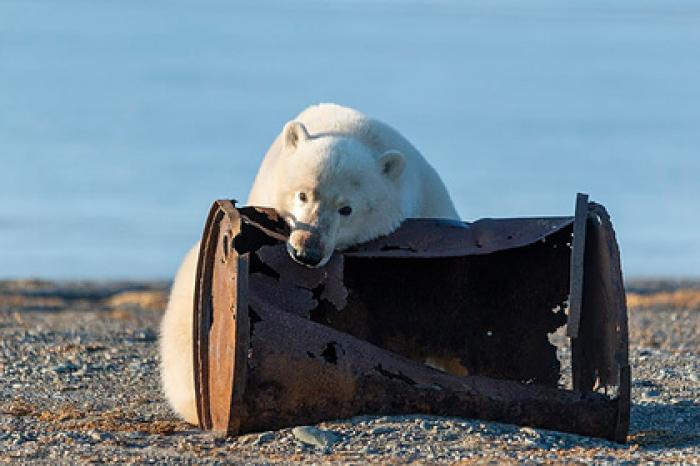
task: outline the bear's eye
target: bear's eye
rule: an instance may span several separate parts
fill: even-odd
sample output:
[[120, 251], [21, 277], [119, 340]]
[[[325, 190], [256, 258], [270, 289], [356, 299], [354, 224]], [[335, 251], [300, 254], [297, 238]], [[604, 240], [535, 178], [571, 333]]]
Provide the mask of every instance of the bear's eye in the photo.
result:
[[307, 197], [306, 193], [302, 192], [299, 192], [298, 197], [301, 202], [305, 202], [307, 201]]
[[352, 212], [352, 208], [349, 206], [345, 206], [341, 208], [338, 211], [340, 215], [347, 216], [351, 214]]

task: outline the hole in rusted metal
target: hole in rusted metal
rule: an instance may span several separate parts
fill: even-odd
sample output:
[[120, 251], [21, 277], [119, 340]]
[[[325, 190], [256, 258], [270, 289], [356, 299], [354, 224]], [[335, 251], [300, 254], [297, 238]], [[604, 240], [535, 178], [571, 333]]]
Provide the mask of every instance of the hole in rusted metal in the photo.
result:
[[274, 245], [280, 242], [279, 238], [266, 234], [256, 224], [247, 222], [241, 222], [241, 231], [237, 236], [233, 238], [232, 244], [236, 251], [241, 254], [257, 251], [262, 247], [268, 245]]
[[338, 359], [336, 351], [336, 342], [329, 342], [326, 347], [321, 354], [325, 361], [332, 364], [336, 364]]
[[[571, 376], [571, 346], [570, 341], [566, 334], [566, 326], [562, 326], [554, 331], [547, 333], [547, 338], [549, 343], [556, 348], [556, 356], [560, 366], [560, 375], [557, 385], [559, 388], [573, 389], [573, 382]], [[564, 306], [560, 312], [565, 315], [566, 308]], [[554, 307], [553, 313], [558, 308]]]
[[226, 262], [230, 252], [229, 247], [229, 235], [226, 233], [223, 237], [222, 241], [222, 245], [223, 253], [221, 258], [222, 262]]
[[289, 233], [289, 227], [283, 217], [277, 213], [274, 209], [261, 208], [257, 207], [243, 207], [238, 210], [250, 221], [266, 229], [283, 234]]

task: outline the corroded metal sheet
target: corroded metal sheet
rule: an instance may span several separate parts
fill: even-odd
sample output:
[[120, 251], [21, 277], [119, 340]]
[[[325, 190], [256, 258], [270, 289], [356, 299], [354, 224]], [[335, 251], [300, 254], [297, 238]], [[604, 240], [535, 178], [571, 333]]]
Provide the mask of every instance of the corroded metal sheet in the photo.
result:
[[[379, 348], [349, 335], [299, 317], [252, 298], [248, 307], [212, 306], [212, 321], [225, 320], [230, 332], [210, 331], [207, 347], [211, 365], [215, 355], [224, 355], [236, 361], [245, 360], [242, 373], [230, 364], [216, 364], [216, 377], [209, 377], [209, 403], [202, 406], [209, 411], [212, 420], [228, 419], [229, 425], [212, 425], [213, 430], [230, 435], [274, 429], [366, 414], [402, 414], [419, 413], [470, 417], [607, 437], [611, 437], [617, 412], [617, 403], [603, 395], [592, 393], [582, 396], [566, 390], [475, 376], [460, 377], [448, 375]], [[226, 275], [233, 271], [221, 261], [215, 261], [213, 275]], [[250, 334], [247, 340], [232, 335]]]
[[585, 255], [586, 234], [588, 215], [588, 196], [584, 194], [578, 194], [576, 201], [570, 267], [570, 282], [569, 315], [567, 323], [567, 336], [574, 338], [578, 337], [583, 296], [584, 263]]
[[[560, 364], [547, 335], [566, 323], [565, 304], [568, 297], [570, 245], [572, 228], [572, 218], [534, 218], [528, 219], [482, 220], [471, 224], [420, 219], [408, 219], [394, 234], [359, 246], [352, 251], [334, 255], [328, 266], [321, 269], [311, 269], [290, 261], [280, 235], [278, 244], [267, 244], [252, 253], [250, 286], [252, 295], [284, 310], [332, 327], [421, 362], [435, 361], [459, 374], [474, 374], [556, 386], [560, 378]], [[245, 208], [240, 210], [243, 218], [247, 216]]]
[[241, 216], [230, 201], [221, 201], [214, 205], [210, 212], [201, 245], [197, 272], [193, 326], [195, 390], [197, 397], [197, 409], [200, 427], [222, 432], [237, 428], [239, 419], [229, 409], [240, 401], [245, 386], [246, 356], [236, 351], [237, 347], [247, 347], [249, 339], [247, 313], [238, 314], [238, 309], [248, 307], [248, 254], [239, 254], [233, 247], [233, 240], [241, 234]]
[[316, 422], [334, 418], [346, 418], [362, 414], [400, 414], [419, 413], [471, 417], [612, 438], [618, 408], [615, 402], [601, 394], [591, 393], [584, 396], [566, 390], [475, 376], [460, 377], [448, 375], [381, 349], [351, 336], [282, 311], [274, 307], [252, 301], [249, 310], [253, 324], [245, 396], [240, 407], [241, 417], [238, 432], [260, 431]]
[[392, 234], [358, 246], [344, 253], [345, 257], [406, 258], [440, 258], [487, 254], [527, 246], [543, 239], [571, 225], [574, 219], [568, 217], [552, 217], [548, 218], [482, 219], [472, 223], [438, 219], [410, 219], [404, 222], [399, 229]]
[[[576, 392], [557, 390], [561, 367], [547, 335], [566, 324], [571, 272], [582, 273], [570, 260], [574, 221], [572, 217], [516, 219], [486, 219], [471, 224], [429, 219], [409, 219], [393, 234], [334, 256], [326, 267], [311, 270], [290, 260], [283, 244], [289, 234], [284, 221], [273, 210], [250, 207], [237, 209], [227, 200], [214, 205], [203, 239], [195, 307], [195, 337], [201, 339], [195, 350], [200, 418], [205, 429], [227, 422], [227, 432], [241, 432], [323, 420], [362, 413], [395, 414], [413, 411], [477, 417], [551, 428], [625, 441], [629, 416], [629, 366], [627, 362], [626, 312], [614, 233], [608, 219], [591, 203], [589, 221], [599, 221], [599, 228], [589, 223], [585, 247], [580, 333], [574, 341], [574, 377]], [[247, 317], [250, 323], [247, 351], [237, 349], [245, 338], [235, 337], [233, 364], [216, 362], [218, 357], [231, 358], [231, 353], [220, 349]], [[406, 373], [416, 373], [415, 378], [448, 387], [450, 402], [433, 392], [415, 391], [416, 380]], [[399, 372], [366, 368], [375, 358], [398, 358], [403, 364]], [[347, 400], [334, 398], [325, 404], [320, 382], [329, 378]], [[461, 378], [436, 372], [419, 363], [433, 360]], [[555, 420], [569, 408], [580, 420]], [[524, 396], [527, 387], [542, 391], [543, 399]], [[232, 383], [221, 382], [234, 367], [245, 373], [231, 376]], [[233, 409], [226, 415], [217, 414], [228, 398]], [[582, 400], [599, 400], [586, 406], [587, 414], [578, 411]], [[306, 395], [326, 407], [305, 406]], [[231, 232], [224, 242], [231, 247], [218, 247], [222, 232]], [[494, 407], [481, 397], [502, 396]], [[217, 327], [217, 313], [223, 311], [225, 327]], [[466, 397], [456, 380], [481, 402]], [[617, 396], [609, 396], [608, 387], [616, 385]], [[528, 415], [505, 415], [506, 408]], [[274, 421], [272, 408], [285, 415]], [[382, 390], [391, 397], [373, 399]], [[431, 406], [426, 398], [442, 399]], [[366, 392], [352, 391], [365, 384]], [[224, 260], [223, 253], [238, 259]], [[601, 337], [605, 344], [594, 347]]]

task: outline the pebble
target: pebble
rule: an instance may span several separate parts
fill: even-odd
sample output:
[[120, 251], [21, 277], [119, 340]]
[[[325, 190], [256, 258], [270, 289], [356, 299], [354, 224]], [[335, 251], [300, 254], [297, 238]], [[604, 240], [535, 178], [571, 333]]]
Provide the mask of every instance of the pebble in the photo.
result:
[[397, 431], [396, 430], [396, 429], [391, 427], [383, 426], [379, 426], [381, 427], [376, 427], [372, 429], [369, 433], [372, 435], [383, 435]]
[[334, 445], [340, 439], [337, 435], [331, 432], [310, 426], [299, 426], [292, 429], [292, 433], [296, 439], [305, 444], [313, 446], [317, 448], [326, 449]]
[[660, 392], [655, 389], [651, 389], [653, 390], [647, 390], [642, 393], [641, 400], [646, 402], [653, 401], [657, 401], [658, 397], [660, 396]]
[[78, 366], [70, 362], [65, 362], [67, 363], [60, 364], [54, 367], [53, 370], [56, 373], [68, 373], [73, 372], [78, 370]]
[[136, 333], [135, 338], [136, 339], [140, 341], [148, 342], [152, 342], [156, 341], [158, 336], [156, 332], [153, 330], [149, 328], [143, 330]]
[[538, 437], [540, 436], [538, 432], [534, 429], [530, 427], [522, 427], [521, 429], [520, 427], [520, 432], [534, 437]]
[[275, 438], [275, 434], [272, 432], [266, 432], [262, 433], [255, 439], [253, 443], [256, 445], [261, 445], [271, 441]]
[[366, 445], [361, 448], [360, 448], [359, 452], [363, 454], [373, 454], [377, 453], [377, 452], [374, 447], [371, 447], [370, 445]]

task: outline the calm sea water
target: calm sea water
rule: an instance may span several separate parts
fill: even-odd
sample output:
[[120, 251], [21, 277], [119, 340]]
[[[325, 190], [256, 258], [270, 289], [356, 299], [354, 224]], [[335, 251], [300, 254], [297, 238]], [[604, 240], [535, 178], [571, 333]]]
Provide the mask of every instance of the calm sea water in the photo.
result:
[[441, 172], [464, 219], [494, 216], [571, 215], [576, 191], [585, 191], [609, 208], [618, 232], [626, 275], [700, 276], [700, 3], [694, 0], [539, 1], [341, 2], [259, 2], [148, 0], [0, 0], [0, 277], [97, 278], [166, 278], [173, 275], [182, 254], [198, 237], [211, 200], [230, 196], [244, 201], [264, 151], [285, 122], [310, 103], [331, 101], [353, 106], [392, 124], [406, 135]]

